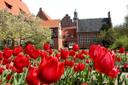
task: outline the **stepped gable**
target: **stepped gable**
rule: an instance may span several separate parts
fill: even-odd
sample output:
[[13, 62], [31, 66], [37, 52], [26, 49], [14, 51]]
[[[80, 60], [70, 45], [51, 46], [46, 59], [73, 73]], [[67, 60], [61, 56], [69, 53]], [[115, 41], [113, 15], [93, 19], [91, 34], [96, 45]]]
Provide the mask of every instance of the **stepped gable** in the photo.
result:
[[24, 2], [21, 1], [23, 0], [0, 0], [0, 9], [3, 10], [3, 9], [6, 10], [15, 15], [19, 15], [20, 12], [22, 12], [26, 15], [30, 15], [31, 14], [27, 6]]

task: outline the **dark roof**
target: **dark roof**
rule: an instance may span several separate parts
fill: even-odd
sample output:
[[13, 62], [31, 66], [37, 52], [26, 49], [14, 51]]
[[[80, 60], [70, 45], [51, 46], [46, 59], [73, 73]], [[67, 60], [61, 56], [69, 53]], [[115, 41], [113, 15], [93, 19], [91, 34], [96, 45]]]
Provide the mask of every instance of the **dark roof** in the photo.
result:
[[109, 24], [110, 18], [97, 18], [93, 19], [79, 19], [78, 22], [78, 32], [99, 32], [104, 25], [106, 25], [111, 26]]

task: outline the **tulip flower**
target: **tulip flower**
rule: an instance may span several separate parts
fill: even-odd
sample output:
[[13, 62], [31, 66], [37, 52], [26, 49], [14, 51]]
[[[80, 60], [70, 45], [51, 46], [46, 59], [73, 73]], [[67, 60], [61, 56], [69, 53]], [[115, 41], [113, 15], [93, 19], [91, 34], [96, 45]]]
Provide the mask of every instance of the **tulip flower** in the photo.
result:
[[24, 50], [26, 54], [30, 54], [29, 55], [32, 53], [34, 53], [32, 52], [36, 49], [35, 48], [32, 44], [28, 44], [25, 48], [25, 50]]
[[119, 50], [119, 53], [124, 53], [125, 52], [125, 48], [123, 47], [122, 46]]
[[79, 45], [75, 43], [73, 46], [72, 50], [77, 51], [79, 50]]
[[37, 69], [39, 69], [38, 72], [38, 76], [42, 83], [43, 82], [45, 84], [49, 84], [55, 82], [61, 78], [61, 76], [64, 72], [64, 63], [59, 62], [57, 58], [58, 57], [53, 57], [45, 58], [45, 56], [40, 64], [39, 68]]
[[128, 69], [128, 63], [125, 63], [123, 67], [126, 69]]
[[29, 54], [31, 58], [35, 59], [39, 57], [41, 52], [39, 51], [41, 50], [36, 49], [35, 48], [31, 54]]
[[61, 57], [62, 59], [66, 59], [69, 55], [69, 50], [67, 49], [61, 49]]
[[79, 63], [74, 66], [74, 71], [77, 72], [83, 71], [85, 68], [85, 64], [81, 63]]
[[6, 60], [7, 59], [12, 56], [13, 51], [11, 49], [7, 48], [6, 47], [3, 51], [3, 56]]
[[70, 60], [66, 60], [65, 63], [66, 66], [73, 67], [74, 63], [74, 61]]
[[30, 85], [40, 85], [40, 81], [37, 76], [38, 74], [38, 69], [33, 67], [31, 67], [28, 72], [26, 79], [27, 84]]
[[50, 48], [50, 44], [49, 43], [45, 43], [43, 46], [44, 51], [45, 50], [49, 50]]
[[26, 66], [28, 66], [29, 62], [28, 58], [27, 57], [22, 55], [23, 54], [19, 54], [14, 60], [14, 65], [17, 69], [21, 69]]
[[94, 66], [97, 71], [105, 74], [113, 78], [117, 76], [119, 72], [119, 71], [114, 65], [114, 56], [115, 58], [114, 54], [111, 54], [113, 53], [109, 51], [105, 48], [99, 45], [92, 45], [90, 48], [89, 53], [91, 58], [92, 58], [94, 62]]
[[74, 50], [70, 50], [69, 53], [70, 56], [74, 57], [76, 53], [75, 52]]
[[18, 47], [15, 47], [13, 51], [13, 55], [16, 56], [21, 52], [23, 51], [21, 50], [23, 50], [21, 46], [16, 46]]
[[0, 60], [2, 60], [3, 56], [3, 52], [0, 51]]

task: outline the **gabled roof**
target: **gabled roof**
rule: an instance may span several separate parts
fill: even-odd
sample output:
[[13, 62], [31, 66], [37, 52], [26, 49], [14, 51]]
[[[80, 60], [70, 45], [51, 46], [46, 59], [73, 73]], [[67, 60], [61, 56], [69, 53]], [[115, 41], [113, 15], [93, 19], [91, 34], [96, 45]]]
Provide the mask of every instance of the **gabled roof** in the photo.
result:
[[41, 23], [44, 28], [58, 28], [60, 25], [60, 20], [48, 20], [46, 21], [42, 20], [42, 23]]
[[38, 14], [37, 12], [37, 16], [41, 18], [43, 20], [51, 20], [51, 18], [41, 9], [43, 8], [40, 8]]
[[97, 18], [93, 19], [79, 19], [78, 22], [78, 32], [99, 32], [104, 25], [106, 25], [111, 26], [109, 24], [109, 20], [111, 19], [108, 18]]
[[22, 0], [0, 0], [0, 9], [9, 11], [11, 13], [15, 15], [19, 15], [20, 12], [24, 12], [26, 15], [30, 15], [31, 14], [25, 3], [22, 2]]

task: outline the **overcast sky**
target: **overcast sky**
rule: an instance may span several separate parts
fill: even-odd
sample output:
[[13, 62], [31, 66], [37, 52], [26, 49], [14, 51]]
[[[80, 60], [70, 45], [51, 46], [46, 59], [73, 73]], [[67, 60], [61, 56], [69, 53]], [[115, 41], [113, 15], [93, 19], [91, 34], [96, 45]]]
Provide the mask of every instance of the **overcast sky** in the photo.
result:
[[81, 19], [98, 18], [107, 17], [107, 14], [109, 10], [111, 13], [112, 23], [115, 25], [119, 25], [123, 23], [124, 21], [124, 17], [128, 14], [128, 10], [127, 6], [128, 4], [128, 0], [21, 0], [26, 3], [32, 14], [36, 15], [39, 10], [40, 6], [43, 10], [43, 11], [47, 13], [47, 15], [48, 15], [53, 19], [61, 19], [66, 15], [64, 14], [68, 14], [72, 17], [70, 18], [73, 18], [73, 13], [75, 9], [76, 9], [78, 13], [78, 17]]

